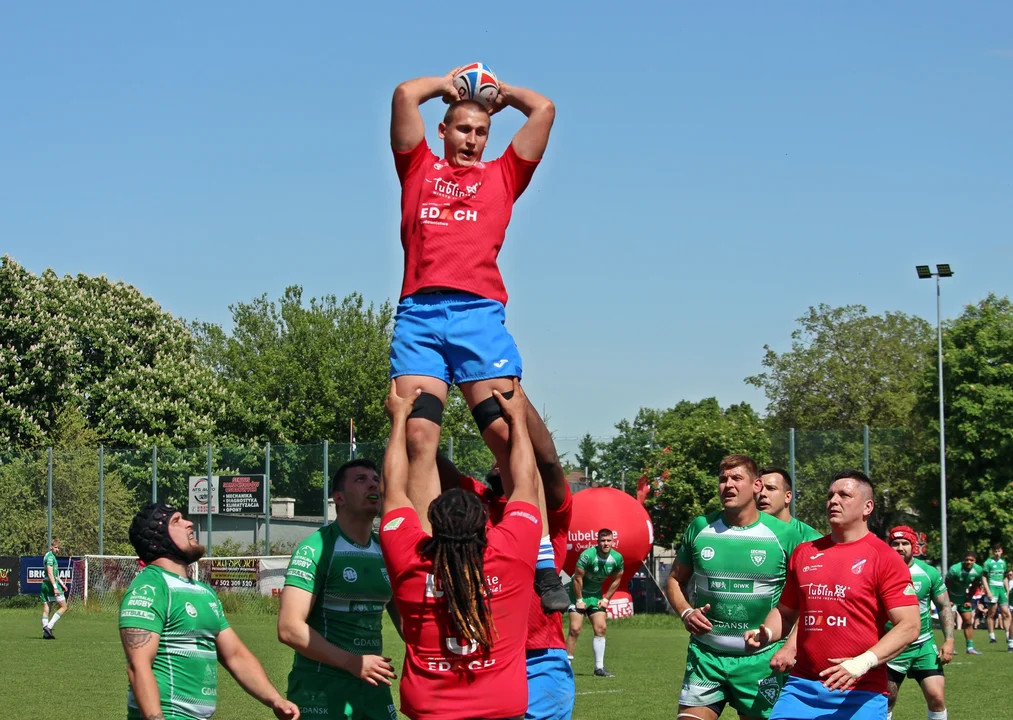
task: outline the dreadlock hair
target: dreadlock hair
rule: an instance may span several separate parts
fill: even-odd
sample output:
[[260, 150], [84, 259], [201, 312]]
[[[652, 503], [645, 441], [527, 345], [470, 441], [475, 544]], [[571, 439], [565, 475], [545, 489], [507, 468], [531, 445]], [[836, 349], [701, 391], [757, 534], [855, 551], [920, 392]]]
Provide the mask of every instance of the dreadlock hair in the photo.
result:
[[422, 548], [423, 555], [432, 557], [434, 573], [447, 601], [450, 615], [462, 639], [489, 649], [492, 645], [492, 636], [495, 631], [490, 606], [491, 597], [485, 582], [483, 555], [487, 544], [486, 529], [488, 510], [476, 494], [456, 488], [442, 494], [431, 503], [427, 514], [434, 533]]

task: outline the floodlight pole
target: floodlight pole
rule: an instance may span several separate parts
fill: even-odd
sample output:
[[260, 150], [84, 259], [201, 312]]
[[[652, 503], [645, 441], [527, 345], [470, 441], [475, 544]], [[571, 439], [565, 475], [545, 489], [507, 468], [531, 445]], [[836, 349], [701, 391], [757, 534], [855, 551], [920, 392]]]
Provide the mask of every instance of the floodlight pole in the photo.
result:
[[941, 549], [942, 571], [945, 575], [948, 569], [947, 499], [946, 462], [943, 372], [941, 317], [941, 292], [940, 273], [936, 272], [935, 276], [937, 287], [937, 342], [939, 422], [940, 444], [940, 494], [941, 516]]

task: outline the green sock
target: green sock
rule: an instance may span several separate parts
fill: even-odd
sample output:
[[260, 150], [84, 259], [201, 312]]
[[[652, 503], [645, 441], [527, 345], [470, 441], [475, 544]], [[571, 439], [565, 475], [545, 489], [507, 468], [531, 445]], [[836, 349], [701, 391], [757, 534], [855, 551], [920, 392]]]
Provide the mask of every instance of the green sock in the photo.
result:
[[973, 639], [966, 639], [966, 648], [969, 650], [974, 648], [974, 643]]

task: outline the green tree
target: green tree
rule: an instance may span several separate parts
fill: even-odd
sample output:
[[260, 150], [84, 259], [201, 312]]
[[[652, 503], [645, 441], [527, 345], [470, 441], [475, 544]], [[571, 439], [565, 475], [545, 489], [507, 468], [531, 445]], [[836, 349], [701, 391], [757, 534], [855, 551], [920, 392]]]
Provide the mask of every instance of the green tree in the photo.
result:
[[[987, 553], [993, 541], [1002, 541], [1008, 548], [1013, 542], [1013, 369], [1013, 305], [1008, 298], [991, 295], [975, 305], [967, 306], [961, 316], [946, 325], [943, 339], [944, 397], [946, 413], [947, 479], [950, 562], [967, 548]], [[929, 351], [918, 390], [919, 428], [924, 440], [919, 476], [917, 504], [925, 527], [930, 529], [930, 553], [939, 548], [939, 463], [938, 384], [935, 351]]]
[[210, 371], [197, 360], [196, 345], [187, 327], [131, 286], [85, 275], [59, 277], [49, 269], [37, 278], [6, 256], [0, 263], [0, 441], [14, 448], [44, 444], [58, 414], [68, 407], [77, 407], [103, 444], [124, 447], [201, 444], [213, 436], [217, 420], [231, 410], [230, 399]]
[[624, 419], [614, 425], [617, 434], [608, 441], [601, 444], [599, 465], [604, 484], [619, 488], [625, 483], [626, 491], [631, 494], [635, 494], [635, 489], [639, 478], [643, 473], [653, 452], [653, 441], [657, 428], [660, 411], [641, 407], [632, 423]]
[[588, 432], [579, 441], [575, 456], [575, 462], [579, 470], [586, 475], [589, 479], [593, 478], [597, 481], [599, 477], [598, 458], [599, 446]]

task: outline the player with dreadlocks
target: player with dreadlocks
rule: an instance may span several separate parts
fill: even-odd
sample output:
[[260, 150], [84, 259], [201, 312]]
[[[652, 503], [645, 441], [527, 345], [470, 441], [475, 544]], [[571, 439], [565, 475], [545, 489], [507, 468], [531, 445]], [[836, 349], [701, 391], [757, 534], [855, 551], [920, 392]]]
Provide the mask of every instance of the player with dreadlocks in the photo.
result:
[[494, 391], [510, 429], [509, 473], [502, 475], [507, 501], [502, 522], [487, 529], [488, 510], [476, 494], [456, 488], [438, 496], [426, 512], [434, 533], [427, 536], [407, 495], [408, 465], [406, 426], [416, 395], [398, 398], [393, 382], [386, 404], [392, 424], [383, 470], [386, 511], [381, 522], [381, 546], [404, 629], [406, 652], [400, 687], [401, 711], [412, 720], [511, 720], [524, 718], [528, 696], [525, 655], [529, 609], [541, 528], [537, 504], [538, 472], [526, 421], [527, 401], [516, 379], [510, 399]]

